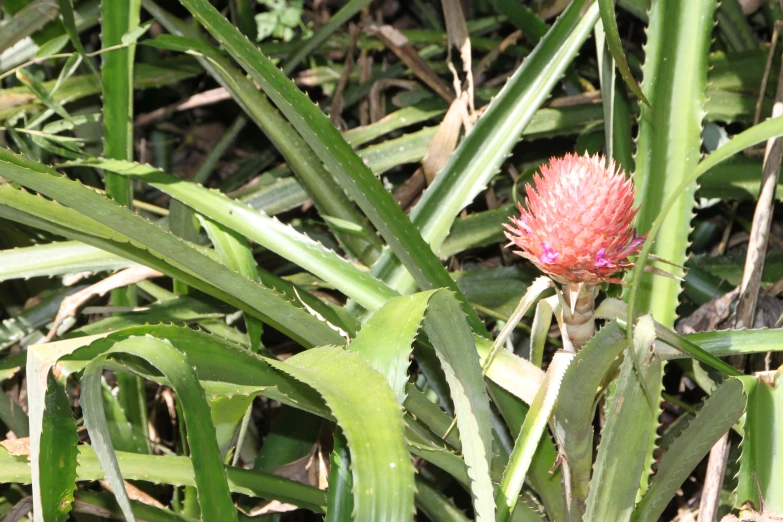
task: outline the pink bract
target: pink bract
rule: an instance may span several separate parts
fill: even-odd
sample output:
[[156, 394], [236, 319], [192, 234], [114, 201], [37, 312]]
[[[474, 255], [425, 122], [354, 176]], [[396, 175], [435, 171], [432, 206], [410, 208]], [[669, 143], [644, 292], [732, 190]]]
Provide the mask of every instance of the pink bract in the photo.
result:
[[558, 282], [596, 284], [600, 282], [623, 282], [611, 276], [633, 266], [628, 257], [639, 252], [645, 237], [637, 237], [633, 222], [637, 212], [633, 207], [635, 194], [633, 183], [612, 160], [607, 168], [604, 156], [581, 156], [568, 154], [562, 158], [552, 158], [534, 178], [534, 187], [527, 185], [526, 209], [520, 204], [520, 218], [512, 217], [505, 236], [522, 250], [515, 252], [531, 261], [540, 269]]

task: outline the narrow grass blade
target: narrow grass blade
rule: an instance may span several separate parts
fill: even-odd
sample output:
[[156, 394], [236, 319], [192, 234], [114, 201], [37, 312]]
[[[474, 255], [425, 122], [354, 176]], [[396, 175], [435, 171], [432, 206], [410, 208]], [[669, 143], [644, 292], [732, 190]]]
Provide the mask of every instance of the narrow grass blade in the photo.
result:
[[606, 37], [606, 41], [612, 56], [621, 75], [628, 86], [637, 97], [641, 101], [649, 107], [651, 106], [632, 74], [628, 65], [622, 45], [617, 24], [614, 4], [616, 0], [598, 0], [604, 30]]
[[[133, 65], [135, 53], [135, 44], [109, 52], [103, 53], [101, 65], [103, 92], [104, 154], [108, 158], [127, 160], [133, 160]], [[139, 26], [140, 0], [102, 0], [101, 7], [102, 30], [101, 35], [103, 49], [123, 45], [122, 37]], [[123, 205], [130, 206], [133, 198], [133, 192], [127, 179], [109, 174], [105, 181], [107, 194]], [[114, 303], [121, 307], [128, 303]]]
[[328, 22], [324, 25], [312, 36], [308, 39], [302, 42], [298, 49], [291, 54], [284, 62], [282, 66], [282, 70], [286, 75], [290, 75], [304, 58], [320, 45], [326, 41], [339, 27], [347, 22], [363, 8], [371, 3], [371, 0], [350, 0], [335, 13], [330, 18]]

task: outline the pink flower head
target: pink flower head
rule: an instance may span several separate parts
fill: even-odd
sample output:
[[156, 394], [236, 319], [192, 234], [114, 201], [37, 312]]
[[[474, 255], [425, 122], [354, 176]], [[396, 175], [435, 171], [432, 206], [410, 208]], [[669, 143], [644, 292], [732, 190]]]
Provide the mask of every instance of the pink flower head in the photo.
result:
[[520, 205], [520, 218], [512, 217], [505, 234], [520, 250], [515, 252], [531, 261], [540, 269], [561, 283], [576, 283], [623, 282], [609, 276], [633, 266], [628, 257], [638, 253], [645, 239], [637, 236], [632, 224], [637, 211], [633, 207], [635, 190], [631, 180], [612, 161], [607, 168], [604, 156], [582, 156], [568, 154], [561, 158], [552, 158], [549, 164], [541, 167], [540, 174], [534, 177], [534, 187], [527, 186], [526, 210]]

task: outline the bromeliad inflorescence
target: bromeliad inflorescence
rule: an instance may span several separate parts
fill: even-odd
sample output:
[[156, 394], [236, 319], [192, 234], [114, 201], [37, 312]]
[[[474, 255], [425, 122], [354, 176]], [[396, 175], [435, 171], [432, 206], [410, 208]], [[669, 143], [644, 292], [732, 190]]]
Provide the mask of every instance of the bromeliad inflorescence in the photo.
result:
[[551, 280], [563, 286], [548, 304], [560, 322], [566, 349], [577, 349], [586, 343], [595, 332], [593, 313], [599, 284], [604, 282], [623, 283], [616, 275], [634, 265], [628, 258], [640, 251], [645, 238], [637, 236], [633, 223], [637, 211], [634, 207], [635, 190], [631, 179], [612, 161], [607, 164], [605, 157], [569, 154], [561, 158], [554, 158], [535, 176], [533, 186], [527, 186], [526, 208], [519, 204], [520, 217], [512, 218], [505, 234], [519, 250], [515, 252], [532, 262], [550, 278], [535, 283], [520, 304], [520, 316], [544, 288], [557, 286]]

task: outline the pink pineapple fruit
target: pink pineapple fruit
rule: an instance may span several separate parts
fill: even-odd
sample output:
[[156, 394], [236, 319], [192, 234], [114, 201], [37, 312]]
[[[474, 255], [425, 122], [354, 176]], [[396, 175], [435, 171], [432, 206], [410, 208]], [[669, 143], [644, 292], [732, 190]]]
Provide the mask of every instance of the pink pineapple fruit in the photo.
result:
[[645, 237], [637, 237], [633, 223], [637, 210], [633, 207], [635, 191], [632, 181], [611, 161], [607, 168], [604, 156], [595, 156], [568, 154], [561, 158], [552, 158], [534, 179], [534, 187], [527, 185], [526, 209], [520, 204], [520, 218], [512, 218], [505, 234], [520, 250], [515, 252], [529, 260], [555, 281], [564, 285], [564, 297], [571, 308], [564, 313], [568, 333], [577, 349], [593, 335], [595, 326], [592, 316], [599, 283], [604, 282], [623, 283], [613, 276], [633, 266], [628, 257], [639, 253]]

